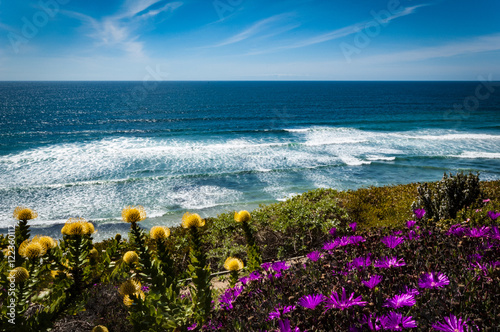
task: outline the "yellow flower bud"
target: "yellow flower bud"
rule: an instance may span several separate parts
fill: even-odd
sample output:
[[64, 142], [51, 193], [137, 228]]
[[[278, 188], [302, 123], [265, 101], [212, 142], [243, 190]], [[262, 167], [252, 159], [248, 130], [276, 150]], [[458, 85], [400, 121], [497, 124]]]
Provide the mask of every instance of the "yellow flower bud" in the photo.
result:
[[205, 225], [205, 221], [197, 214], [192, 214], [188, 212], [187, 212], [183, 215], [182, 220], [182, 227], [185, 228], [202, 227]]
[[110, 331], [106, 327], [102, 325], [98, 325], [93, 328], [91, 332], [108, 332]]
[[135, 263], [139, 261], [139, 257], [136, 252], [132, 251], [129, 251], [125, 253], [123, 257], [123, 261], [129, 264]]
[[25, 221], [37, 218], [38, 214], [36, 211], [30, 209], [23, 206], [20, 206], [16, 207], [13, 213], [13, 217], [18, 220], [22, 220]]
[[150, 233], [150, 237], [155, 240], [164, 239], [170, 236], [170, 229], [167, 227], [159, 226], [155, 226], [151, 228]]
[[9, 278], [11, 279], [14, 278], [14, 282], [17, 283], [24, 282], [28, 280], [29, 276], [29, 274], [27, 270], [23, 267], [19, 267], [12, 269], [9, 274]]
[[249, 212], [245, 210], [243, 210], [239, 212], [235, 212], [234, 219], [237, 222], [248, 222], [251, 220], [251, 216]]
[[138, 222], [143, 220], [146, 219], [146, 213], [143, 207], [141, 206], [128, 206], [122, 210], [122, 218], [124, 222], [131, 223]]
[[224, 268], [229, 271], [237, 271], [243, 269], [244, 265], [242, 261], [240, 259], [231, 257], [228, 257], [225, 262], [224, 264]]
[[141, 289], [141, 282], [135, 279], [129, 279], [121, 284], [118, 291], [123, 296], [133, 294], [139, 292]]

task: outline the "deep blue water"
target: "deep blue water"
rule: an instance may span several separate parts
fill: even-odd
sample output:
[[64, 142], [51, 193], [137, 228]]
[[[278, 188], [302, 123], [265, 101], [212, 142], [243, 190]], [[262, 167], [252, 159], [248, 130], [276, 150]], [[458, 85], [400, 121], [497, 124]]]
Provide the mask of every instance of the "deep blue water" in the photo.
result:
[[[37, 210], [40, 217], [33, 222], [51, 233], [69, 217], [82, 217], [95, 222], [101, 231], [97, 237], [105, 237], [128, 225], [119, 223], [121, 209], [127, 205], [142, 204], [151, 218], [144, 224], [178, 224], [182, 214], [187, 210], [211, 217], [222, 211], [255, 207], [261, 203], [274, 202], [317, 187], [349, 189], [372, 185], [380, 185], [439, 180], [444, 172], [480, 171], [482, 180], [500, 179], [500, 85], [486, 97], [475, 98], [479, 82], [163, 82], [144, 88], [141, 82], [0, 82], [0, 229], [12, 222], [12, 212], [17, 205], [26, 205]], [[463, 112], [454, 111], [454, 105], [464, 106]], [[490, 92], [484, 87], [479, 87], [482, 96]]]

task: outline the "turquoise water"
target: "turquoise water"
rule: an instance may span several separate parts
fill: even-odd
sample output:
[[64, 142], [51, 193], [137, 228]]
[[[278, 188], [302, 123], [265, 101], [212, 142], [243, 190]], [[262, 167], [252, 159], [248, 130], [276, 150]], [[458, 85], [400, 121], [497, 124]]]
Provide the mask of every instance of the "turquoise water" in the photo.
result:
[[[12, 220], [12, 212], [17, 205], [26, 205], [39, 211], [34, 233], [58, 235], [61, 223], [70, 217], [83, 217], [98, 224], [97, 239], [125, 230], [127, 225], [119, 221], [123, 206], [139, 204], [145, 206], [149, 217], [145, 227], [157, 224], [176, 225], [185, 211], [197, 212], [206, 217], [228, 210], [251, 209], [262, 203], [276, 202], [313, 188], [330, 187], [342, 190], [369, 186], [439, 180], [445, 171], [480, 171], [482, 180], [500, 179], [500, 92], [492, 93], [486, 98], [474, 99], [478, 82], [162, 82], [145, 90], [141, 82], [2, 82], [0, 87], [0, 228], [5, 229]], [[454, 111], [454, 104], [464, 109], [460, 112]]]

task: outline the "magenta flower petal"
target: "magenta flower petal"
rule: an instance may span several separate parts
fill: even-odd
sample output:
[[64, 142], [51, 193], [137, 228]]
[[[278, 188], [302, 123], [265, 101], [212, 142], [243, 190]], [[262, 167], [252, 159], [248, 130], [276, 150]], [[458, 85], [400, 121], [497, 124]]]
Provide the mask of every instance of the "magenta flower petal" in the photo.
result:
[[404, 238], [396, 236], [390, 235], [392, 236], [387, 236], [381, 239], [381, 242], [385, 244], [388, 247], [393, 249], [394, 248], [400, 244], [404, 242]]
[[371, 289], [372, 289], [375, 287], [382, 281], [383, 277], [379, 275], [372, 275], [368, 281], [362, 281], [363, 284]]
[[443, 288], [444, 286], [449, 284], [449, 280], [447, 276], [442, 273], [438, 272], [431, 272], [433, 273], [424, 274], [420, 280], [419, 281], [419, 287], [422, 288]]
[[300, 298], [297, 304], [303, 307], [306, 308], [313, 310], [320, 304], [326, 300], [326, 296], [322, 294], [310, 294], [312, 295], [307, 295]]
[[362, 301], [362, 297], [360, 296], [356, 298], [354, 298], [354, 292], [352, 293], [351, 294], [349, 298], [347, 298], [346, 293], [344, 288], [342, 288], [342, 295], [340, 296], [336, 293], [332, 292], [332, 294], [327, 300], [327, 302], [326, 309], [335, 308], [342, 310], [343, 310], [355, 305], [361, 306], [365, 306], [367, 303], [366, 301]]
[[416, 209], [415, 208], [414, 213], [417, 219], [422, 219], [423, 217], [426, 213], [427, 212], [423, 209]]
[[308, 258], [313, 261], [318, 261], [323, 255], [318, 251], [314, 251], [308, 254], [307, 255]]
[[500, 218], [500, 212], [496, 213], [495, 211], [488, 211], [488, 215], [492, 220], [493, 221], [497, 219], [499, 216]]
[[386, 303], [382, 306], [387, 307], [389, 307], [395, 309], [402, 308], [400, 307], [407, 306], [411, 306], [415, 305], [416, 301], [413, 295], [409, 294], [402, 294], [400, 295], [395, 295], [394, 297], [387, 299]]
[[411, 229], [416, 223], [416, 221], [412, 220], [408, 220], [406, 224], [407, 228]]
[[439, 322], [435, 324], [432, 325], [433, 328], [439, 331], [450, 332], [466, 332], [467, 325], [465, 320], [462, 320], [462, 318], [458, 318], [452, 314], [448, 317], [444, 318], [445, 323]]
[[381, 317], [382, 326], [386, 329], [393, 331], [401, 331], [405, 328], [410, 328], [417, 327], [417, 323], [412, 319], [412, 316], [406, 317], [399, 313], [391, 312], [382, 318]]
[[406, 265], [406, 264], [403, 258], [402, 258], [398, 260], [397, 257], [384, 257], [374, 263], [374, 266], [380, 268], [385, 268], [398, 267]]

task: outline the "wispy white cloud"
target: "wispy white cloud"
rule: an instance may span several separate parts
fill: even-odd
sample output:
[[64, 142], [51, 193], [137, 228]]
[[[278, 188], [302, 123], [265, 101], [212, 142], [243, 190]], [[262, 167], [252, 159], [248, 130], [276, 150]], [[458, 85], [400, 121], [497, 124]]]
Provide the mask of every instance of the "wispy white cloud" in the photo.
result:
[[500, 50], [500, 33], [492, 34], [479, 36], [465, 40], [429, 47], [425, 47], [408, 51], [398, 52], [367, 57], [360, 59], [362, 62], [377, 63], [412, 62], [425, 60], [435, 58], [444, 58], [467, 54], [487, 52]]
[[[316, 36], [294, 42], [290, 44], [268, 49], [248, 53], [248, 55], [253, 55], [276, 52], [284, 50], [300, 48], [317, 44], [341, 38], [356, 33], [364, 28], [369, 23], [374, 20], [369, 20], [357, 23]], [[396, 13], [382, 20], [381, 23], [386, 24], [397, 18], [412, 14], [419, 8], [430, 4], [421, 4], [404, 8]]]
[[138, 31], [146, 19], [153, 17], [165, 12], [172, 12], [181, 6], [183, 2], [167, 2], [164, 0], [130, 0], [126, 1], [121, 11], [114, 15], [105, 17], [99, 20], [93, 18], [84, 14], [70, 11], [61, 11], [67, 15], [81, 20], [84, 24], [84, 28], [88, 30], [87, 35], [97, 41], [95, 46], [105, 46], [124, 51], [128, 55], [135, 58], [145, 58], [143, 42], [139, 41], [140, 36]]
[[[285, 32], [297, 27], [299, 25], [290, 25], [278, 27], [275, 26], [276, 23], [281, 22], [285, 19], [290, 17], [290, 13], [285, 13], [277, 15], [258, 21], [246, 29], [226, 39], [221, 42], [214, 45], [208, 47], [218, 47], [225, 46], [240, 42], [253, 37], [257, 36], [262, 33], [268, 33], [266, 37], [274, 36], [274, 35]], [[273, 31], [273, 26], [275, 28]]]

